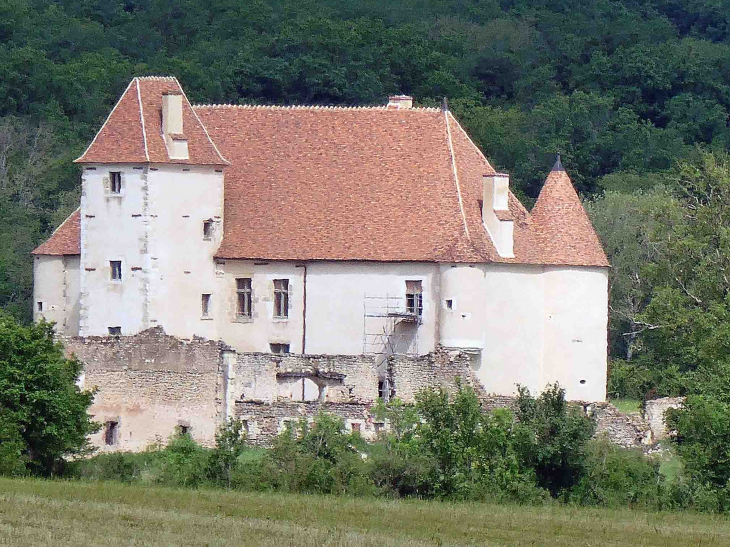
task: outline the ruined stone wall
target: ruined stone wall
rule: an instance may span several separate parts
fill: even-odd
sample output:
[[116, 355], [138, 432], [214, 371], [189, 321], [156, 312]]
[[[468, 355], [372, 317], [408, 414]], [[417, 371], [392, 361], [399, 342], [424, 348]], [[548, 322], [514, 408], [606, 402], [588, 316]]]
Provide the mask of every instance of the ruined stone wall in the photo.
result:
[[594, 417], [596, 421], [596, 430], [595, 437], [607, 437], [611, 443], [628, 448], [652, 444], [652, 435], [648, 424], [637, 415], [624, 414], [612, 404], [605, 402], [600, 402], [584, 406], [588, 415]]
[[296, 391], [291, 387], [307, 379], [320, 389], [312, 396], [320, 402], [334, 403], [339, 402], [363, 404], [373, 403], [378, 397], [378, 374], [374, 356], [358, 355], [338, 355], [334, 356], [322, 355], [272, 354], [268, 353], [242, 353], [237, 355], [233, 388], [237, 400], [247, 400], [271, 403], [282, 400], [301, 401]]
[[86, 365], [82, 378], [84, 388], [97, 390], [90, 412], [99, 423], [116, 422], [113, 444], [107, 444], [106, 427], [91, 437], [92, 443], [103, 451], [128, 450], [142, 450], [157, 440], [165, 441], [180, 427], [186, 427], [193, 438], [204, 445], [213, 445], [216, 427], [223, 421], [225, 412], [222, 398], [221, 343], [200, 339], [182, 340], [164, 334], [161, 328], [152, 328], [132, 337], [67, 337], [62, 340], [68, 354], [74, 354]]
[[659, 441], [668, 437], [669, 433], [666, 426], [665, 419], [665, 412], [671, 408], [680, 408], [684, 401], [684, 397], [668, 397], [645, 401], [643, 408], [643, 418], [649, 425], [653, 433], [653, 437], [654, 441]]
[[292, 402], [279, 401], [272, 404], [250, 401], [236, 401], [235, 415], [238, 419], [243, 420], [249, 443], [258, 446], [269, 446], [277, 435], [285, 430], [288, 422], [293, 426], [303, 419], [311, 423], [321, 411], [342, 418], [348, 431], [356, 428], [365, 439], [374, 439], [379, 431], [384, 428], [386, 424], [378, 422], [370, 414], [371, 405], [348, 403]]
[[391, 389], [390, 396], [398, 398], [407, 403], [415, 403], [415, 394], [425, 388], [434, 388], [440, 386], [449, 391], [456, 390], [456, 379], [460, 378], [464, 385], [472, 385], [479, 396], [483, 390], [478, 382], [475, 382], [470, 363], [470, 356], [458, 350], [450, 350], [438, 346], [435, 352], [420, 356], [400, 355], [393, 355], [388, 358], [388, 377]]

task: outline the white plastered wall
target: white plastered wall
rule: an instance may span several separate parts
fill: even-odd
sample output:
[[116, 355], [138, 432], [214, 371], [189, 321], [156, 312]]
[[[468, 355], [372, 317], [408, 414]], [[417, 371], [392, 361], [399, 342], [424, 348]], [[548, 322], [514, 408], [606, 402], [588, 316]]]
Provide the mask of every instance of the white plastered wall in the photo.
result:
[[[120, 326], [123, 334], [133, 334], [150, 327], [161, 325], [170, 334], [186, 337], [194, 335], [216, 338], [215, 322], [201, 316], [201, 297], [203, 293], [216, 294], [218, 284], [213, 257], [222, 236], [223, 194], [223, 173], [209, 167], [159, 164], [152, 166], [99, 164], [85, 168], [82, 180], [81, 223], [81, 296], [80, 335], [107, 335], [109, 327]], [[122, 172], [122, 191], [118, 196], [109, 193], [109, 172]], [[110, 261], [122, 261], [122, 282], [110, 280]], [[213, 227], [211, 240], [203, 239], [203, 223], [211, 219]], [[213, 296], [210, 307], [213, 314], [217, 304]]]
[[[270, 344], [289, 344], [291, 353], [302, 353], [302, 339], [303, 281], [304, 269], [292, 262], [272, 261], [227, 260], [218, 262], [218, 269], [221, 274], [218, 294], [213, 296], [220, 305], [215, 310], [215, 320], [219, 336], [238, 351], [247, 352], [270, 352]], [[237, 317], [237, 278], [252, 278], [252, 318], [246, 319]], [[275, 279], [287, 279], [289, 288], [288, 317], [284, 318], [274, 317], [274, 283]]]
[[[148, 326], [144, 317], [147, 306], [147, 283], [145, 268], [149, 215], [148, 209], [146, 171], [140, 167], [129, 165], [98, 165], [85, 167], [82, 177], [81, 218], [81, 286], [80, 335], [108, 335], [108, 327], [121, 326], [124, 334], [136, 333]], [[122, 172], [122, 191], [117, 195], [109, 193], [110, 173], [114, 171]], [[122, 262], [122, 282], [111, 280], [110, 263], [114, 259]]]
[[381, 332], [389, 326], [387, 320], [374, 317], [364, 318], [366, 303], [365, 296], [374, 297], [367, 300], [368, 312], [384, 311], [385, 296], [395, 297], [399, 300], [391, 300], [391, 305], [395, 303], [405, 309], [406, 280], [421, 281], [423, 298], [423, 308], [420, 326], [404, 323], [396, 327], [401, 350], [410, 343], [411, 350], [415, 349], [416, 339], [414, 335], [417, 329], [418, 354], [424, 354], [434, 350], [438, 321], [436, 304], [439, 300], [439, 286], [438, 265], [427, 263], [337, 262], [316, 262], [308, 266], [307, 287], [307, 353], [362, 354], [364, 333]]
[[[363, 353], [365, 295], [397, 297], [401, 306], [405, 305], [406, 280], [421, 280], [423, 292], [423, 308], [422, 323], [418, 327], [418, 352], [424, 354], [434, 350], [437, 327], [437, 311], [434, 307], [438, 299], [438, 265], [424, 263], [328, 262], [306, 263], [306, 354], [336, 354], [355, 355]], [[216, 299], [225, 306], [215, 312], [219, 336], [238, 350], [268, 352], [272, 343], [288, 343], [292, 353], [302, 353], [302, 334], [304, 326], [304, 265], [292, 262], [270, 261], [226, 260], [217, 267], [224, 272], [221, 295]], [[253, 318], [249, 321], [237, 318], [236, 278], [252, 278]], [[286, 320], [273, 317], [274, 306], [273, 283], [274, 279], [288, 279], [290, 289], [289, 316]], [[367, 327], [369, 332], [381, 332], [386, 323], [385, 319], [369, 318]], [[384, 305], [384, 301], [373, 300], [372, 306]], [[401, 337], [403, 345], [409, 337], [407, 332]], [[413, 330], [417, 327], [410, 325], [402, 328]]]
[[[223, 172], [216, 172], [214, 168], [176, 165], [159, 165], [157, 170], [151, 170], [148, 175], [151, 237], [149, 243], [150, 297], [149, 326], [162, 326], [166, 333], [181, 337], [196, 335], [212, 339], [219, 337], [215, 318], [218, 310], [223, 304], [218, 296], [223, 279], [217, 277], [213, 256], [221, 243], [223, 220]], [[208, 318], [202, 316], [202, 294], [211, 294]], [[203, 238], [203, 223], [210, 220], [212, 226], [210, 239]]]
[[604, 401], [606, 393], [607, 353], [607, 331], [608, 309], [607, 303], [608, 277], [606, 268], [569, 267], [546, 267], [544, 275], [545, 281], [545, 335], [543, 368], [541, 387], [557, 381], [566, 391], [566, 398], [570, 400], [594, 401]]
[[543, 284], [542, 267], [506, 264], [490, 264], [483, 267], [484, 275], [485, 314], [484, 319], [484, 347], [480, 366], [476, 372], [487, 392], [505, 395], [516, 394], [516, 383], [526, 387], [534, 394], [540, 390], [543, 343]]
[[[40, 321], [43, 317], [47, 321], [56, 323], [56, 332], [65, 335], [77, 335], [79, 327], [78, 321], [79, 315], [79, 255], [60, 256], [38, 255], [34, 257], [34, 281], [33, 312], [35, 321]], [[42, 306], [42, 312], [37, 308], [40, 302]]]

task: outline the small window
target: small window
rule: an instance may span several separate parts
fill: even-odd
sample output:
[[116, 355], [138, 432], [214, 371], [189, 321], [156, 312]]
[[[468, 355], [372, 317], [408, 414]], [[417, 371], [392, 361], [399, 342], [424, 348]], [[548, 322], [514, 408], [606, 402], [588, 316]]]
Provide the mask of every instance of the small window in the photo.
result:
[[281, 318], [288, 318], [289, 293], [288, 279], [278, 279], [274, 281], [274, 317]]
[[104, 441], [106, 445], [111, 446], [116, 445], [118, 441], [118, 421], [108, 421], [105, 423], [104, 434]]
[[108, 327], [108, 334], [111, 336], [120, 336], [121, 334], [121, 327], [119, 326], [112, 326]]
[[122, 186], [122, 179], [121, 172], [110, 172], [110, 194], [120, 194]]
[[351, 424], [351, 428], [353, 432], [360, 432], [361, 430], [361, 424], [357, 422], [352, 422]]
[[207, 241], [208, 241], [212, 239], [213, 227], [213, 221], [211, 220], [207, 220], [203, 222], [203, 239]]
[[110, 261], [110, 279], [113, 281], [122, 281], [122, 265], [121, 261]]
[[422, 288], [422, 282], [419, 280], [406, 280], [406, 312], [421, 317], [423, 309]]
[[42, 312], [43, 310], [43, 303], [42, 301], [38, 301], [37, 304], [37, 310], [38, 312]]
[[179, 436], [188, 436], [190, 433], [190, 426], [186, 425], [180, 425], [179, 424], [178, 429]]
[[271, 353], [280, 354], [290, 353], [290, 344], [276, 343], [270, 343], [270, 349]]
[[237, 316], [241, 318], [252, 318], [252, 278], [236, 278], [237, 296]]
[[210, 306], [211, 294], [201, 294], [201, 308], [202, 318], [208, 318], [209, 316]]
[[453, 308], [453, 301], [452, 299], [448, 299], [445, 301], [446, 309], [452, 310]]

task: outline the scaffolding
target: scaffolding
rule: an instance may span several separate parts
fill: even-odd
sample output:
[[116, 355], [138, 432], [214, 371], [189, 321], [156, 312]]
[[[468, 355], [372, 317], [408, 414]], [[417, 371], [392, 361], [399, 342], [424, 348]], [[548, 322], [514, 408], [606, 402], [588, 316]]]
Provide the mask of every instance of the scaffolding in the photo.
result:
[[369, 296], [365, 294], [364, 299], [363, 330], [363, 354], [383, 355], [404, 354], [414, 356], [418, 355], [418, 327], [422, 322], [422, 310], [420, 298], [417, 305], [401, 296], [387, 295]]

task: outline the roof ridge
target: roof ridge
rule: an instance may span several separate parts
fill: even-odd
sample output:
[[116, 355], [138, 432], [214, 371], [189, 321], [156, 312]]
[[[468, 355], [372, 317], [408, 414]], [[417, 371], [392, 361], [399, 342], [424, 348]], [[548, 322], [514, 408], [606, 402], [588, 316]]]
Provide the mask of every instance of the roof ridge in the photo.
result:
[[401, 110], [388, 109], [386, 105], [378, 106], [349, 106], [327, 105], [267, 105], [245, 104], [196, 104], [191, 105], [193, 109], [208, 108], [229, 108], [252, 109], [289, 110], [329, 110], [346, 111], [363, 110], [372, 111], [389, 110], [401, 112], [438, 112], [442, 109], [431, 107], [416, 107], [408, 109], [399, 109]]
[[202, 121], [198, 116], [193, 106], [190, 102], [183, 88], [175, 76], [174, 80], [177, 84], [182, 93], [184, 98], [191, 110], [197, 121], [202, 128], [206, 136], [221, 160], [227, 165], [231, 165], [231, 162], [226, 159], [222, 154], [211, 137], [205, 125]]
[[448, 114], [448, 111], [444, 111], [444, 119], [446, 127], [447, 144], [452, 165], [452, 171], [457, 193], [459, 207], [465, 233], [468, 241], [472, 240], [471, 239], [464, 209], [462, 194], [459, 182], [458, 171], [455, 154], [452, 138]]
[[117, 101], [102, 125], [95, 135], [91, 142], [82, 154], [72, 162], [75, 163], [79, 162], [90, 150], [107, 124], [133, 84], [137, 84], [137, 89], [139, 89], [138, 78], [134, 77], [129, 83]]
[[134, 78], [141, 80], [164, 81], [176, 81], [177, 83], [177, 78], [173, 76], [157, 76], [154, 75], [150, 76], [138, 76]]

